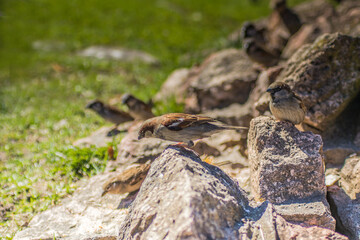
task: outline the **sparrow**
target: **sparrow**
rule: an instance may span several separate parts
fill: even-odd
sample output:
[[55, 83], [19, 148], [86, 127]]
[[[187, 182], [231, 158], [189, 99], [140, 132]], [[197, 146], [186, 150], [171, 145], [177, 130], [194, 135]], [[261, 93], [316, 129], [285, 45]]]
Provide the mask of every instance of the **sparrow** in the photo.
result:
[[131, 121], [134, 119], [129, 114], [125, 112], [108, 105], [106, 105], [102, 102], [98, 100], [94, 100], [87, 104], [86, 108], [90, 109], [94, 111], [106, 120], [118, 125], [125, 122]]
[[136, 120], [145, 120], [154, 117], [154, 115], [152, 112], [152, 105], [150, 101], [150, 103], [146, 103], [130, 94], [124, 94], [122, 98], [122, 103], [126, 105], [128, 105], [127, 106], [129, 110], [129, 114]]
[[245, 40], [243, 46], [244, 49], [249, 58], [254, 62], [256, 62], [266, 67], [270, 67], [275, 65], [277, 64], [279, 60], [279, 56], [276, 55], [266, 49], [262, 46], [255, 40], [252, 38]]
[[143, 165], [135, 166], [133, 167], [128, 169], [116, 176], [108, 180], [103, 186], [103, 191], [101, 196], [103, 196], [107, 194], [107, 193], [114, 194], [122, 194], [130, 192], [130, 193], [136, 191], [140, 188], [142, 183], [147, 175], [148, 172], [150, 168], [150, 164], [141, 164]]
[[258, 29], [255, 25], [255, 24], [249, 21], [247, 21], [242, 25], [241, 32], [241, 38], [243, 42], [247, 39], [253, 39], [259, 44], [265, 46], [266, 44], [266, 42], [264, 34], [264, 29]]
[[287, 6], [286, 0], [272, 0], [270, 4], [272, 9], [277, 13], [278, 13], [283, 23], [288, 30], [291, 35], [292, 35], [298, 31], [302, 25], [302, 24], [297, 14], [294, 12], [289, 8]]
[[209, 117], [189, 114], [179, 113], [170, 113], [161, 116], [152, 118], [147, 120], [142, 124], [138, 133], [138, 140], [143, 138], [152, 137], [159, 138], [164, 140], [187, 143], [189, 147], [195, 146], [193, 140], [201, 139], [207, 137], [224, 130], [242, 130], [247, 129], [246, 127], [230, 126]]
[[268, 87], [267, 92], [270, 92], [271, 98], [269, 105], [271, 113], [275, 116], [276, 119], [281, 120], [288, 121], [294, 124], [294, 125], [299, 124], [303, 122], [306, 112], [306, 108], [302, 101], [300, 97], [295, 94], [290, 88], [289, 85], [283, 82], [274, 82]]

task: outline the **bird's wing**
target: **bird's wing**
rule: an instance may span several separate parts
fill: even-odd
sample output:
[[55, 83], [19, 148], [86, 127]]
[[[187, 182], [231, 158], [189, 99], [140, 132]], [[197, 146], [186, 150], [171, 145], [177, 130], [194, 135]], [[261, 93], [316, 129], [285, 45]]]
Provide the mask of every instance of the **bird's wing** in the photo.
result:
[[196, 125], [201, 124], [205, 122], [211, 122], [215, 121], [214, 119], [207, 117], [194, 115], [181, 113], [171, 113], [173, 114], [169, 114], [165, 115], [162, 124], [170, 130], [177, 131], [179, 131], [187, 127]]
[[297, 99], [302, 110], [306, 113], [307, 110], [306, 107], [303, 102], [301, 98], [295, 93], [294, 92], [294, 97]]

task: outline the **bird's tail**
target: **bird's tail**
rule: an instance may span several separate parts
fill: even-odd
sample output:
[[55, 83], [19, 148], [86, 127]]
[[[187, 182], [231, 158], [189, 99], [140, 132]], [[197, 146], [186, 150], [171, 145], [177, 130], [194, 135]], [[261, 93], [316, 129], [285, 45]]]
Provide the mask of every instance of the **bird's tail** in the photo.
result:
[[237, 126], [225, 125], [224, 128], [231, 130], [248, 130], [248, 127]]

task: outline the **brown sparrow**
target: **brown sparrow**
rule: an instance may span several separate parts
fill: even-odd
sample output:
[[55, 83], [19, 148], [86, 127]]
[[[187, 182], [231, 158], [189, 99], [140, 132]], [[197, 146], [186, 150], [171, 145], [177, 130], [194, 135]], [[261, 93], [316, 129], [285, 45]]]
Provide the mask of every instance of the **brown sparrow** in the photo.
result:
[[279, 60], [279, 56], [276, 55], [266, 49], [262, 46], [255, 40], [252, 38], [245, 40], [243, 46], [244, 49], [249, 58], [254, 62], [256, 62], [266, 67], [270, 67], [275, 65], [277, 64]]
[[187, 143], [189, 147], [194, 146], [193, 140], [209, 137], [214, 134], [224, 130], [239, 130], [248, 129], [245, 127], [230, 126], [208, 117], [188, 114], [180, 113], [171, 113], [156, 117], [152, 118], [145, 121], [141, 126], [138, 135], [139, 140], [145, 137], [152, 137], [159, 138], [165, 140], [179, 142], [183, 142]]
[[139, 189], [147, 174], [150, 168], [150, 164], [143, 164], [139, 166], [135, 166], [126, 170], [118, 175], [108, 180], [103, 186], [103, 192], [101, 196], [103, 196], [108, 193], [113, 194], [121, 194], [131, 192], [133, 192]]
[[145, 120], [154, 117], [154, 115], [152, 112], [152, 104], [150, 103], [146, 103], [130, 94], [124, 94], [122, 98], [122, 103], [127, 105], [127, 106], [129, 110], [129, 114], [136, 120]]
[[279, 120], [283, 120], [288, 121], [294, 124], [294, 125], [299, 124], [303, 121], [306, 113], [306, 108], [303, 103], [300, 97], [295, 94], [286, 83], [282, 82], [274, 82], [268, 87], [267, 92], [270, 92], [271, 98], [269, 105], [271, 111], [275, 118]]
[[295, 13], [289, 8], [287, 6], [286, 0], [272, 0], [270, 4], [272, 9], [280, 15], [281, 20], [291, 35], [292, 35], [298, 31], [302, 25], [302, 24], [297, 14]]
[[247, 21], [242, 25], [241, 32], [241, 38], [243, 42], [247, 39], [253, 38], [258, 44], [262, 45], [266, 45], [266, 42], [264, 34], [264, 29], [258, 29], [255, 25], [254, 23]]
[[102, 102], [98, 100], [95, 100], [87, 104], [86, 108], [92, 109], [94, 111], [106, 120], [118, 125], [125, 122], [132, 121], [133, 119], [129, 114], [125, 112], [108, 105], [106, 105]]

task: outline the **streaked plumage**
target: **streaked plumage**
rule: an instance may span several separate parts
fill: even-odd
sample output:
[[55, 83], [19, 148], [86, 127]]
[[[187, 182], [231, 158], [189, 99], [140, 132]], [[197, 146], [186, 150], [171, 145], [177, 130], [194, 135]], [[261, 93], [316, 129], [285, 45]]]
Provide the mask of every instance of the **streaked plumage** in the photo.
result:
[[99, 100], [94, 100], [87, 104], [86, 108], [90, 109], [94, 111], [106, 120], [118, 125], [125, 122], [131, 121], [134, 119], [129, 114], [125, 112], [108, 105], [106, 105], [102, 102]]
[[122, 98], [122, 103], [127, 105], [128, 109], [129, 109], [129, 113], [134, 119], [139, 120], [145, 120], [154, 117], [154, 115], [152, 112], [152, 105], [148, 103], [146, 103], [130, 94], [124, 94]]
[[241, 130], [248, 129], [245, 127], [230, 126], [208, 117], [188, 114], [180, 113], [171, 113], [156, 117], [152, 118], [145, 121], [140, 128], [138, 138], [139, 140], [145, 137], [152, 137], [159, 138], [165, 140], [179, 142], [184, 142], [188, 144], [189, 147], [194, 145], [193, 141], [202, 138], [209, 137], [214, 134], [224, 130]]

